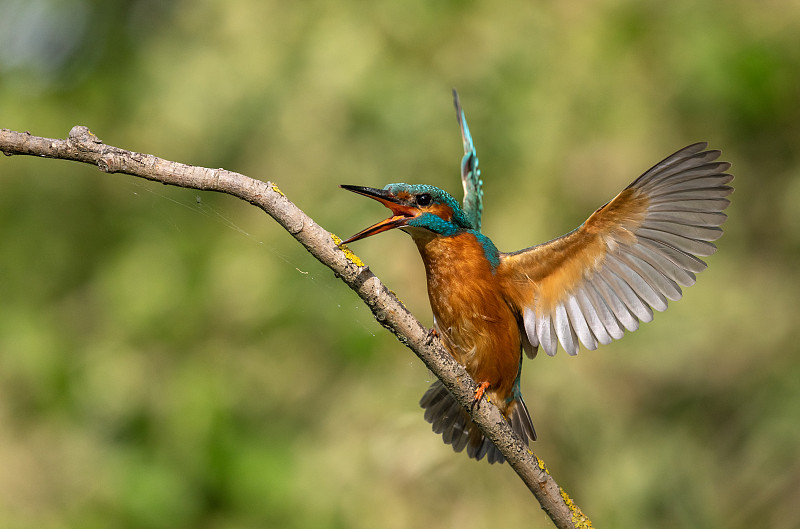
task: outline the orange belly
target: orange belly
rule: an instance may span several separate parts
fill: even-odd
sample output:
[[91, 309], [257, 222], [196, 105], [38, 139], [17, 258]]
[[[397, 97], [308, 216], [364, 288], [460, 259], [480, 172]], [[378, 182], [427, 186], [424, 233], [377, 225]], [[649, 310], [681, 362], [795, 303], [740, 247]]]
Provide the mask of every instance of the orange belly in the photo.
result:
[[512, 391], [519, 369], [521, 347], [518, 317], [503, 298], [482, 246], [473, 234], [465, 233], [457, 236], [444, 238], [414, 236], [426, 267], [429, 297], [438, 332], [451, 355], [464, 366], [477, 383], [490, 383], [487, 394], [503, 410]]

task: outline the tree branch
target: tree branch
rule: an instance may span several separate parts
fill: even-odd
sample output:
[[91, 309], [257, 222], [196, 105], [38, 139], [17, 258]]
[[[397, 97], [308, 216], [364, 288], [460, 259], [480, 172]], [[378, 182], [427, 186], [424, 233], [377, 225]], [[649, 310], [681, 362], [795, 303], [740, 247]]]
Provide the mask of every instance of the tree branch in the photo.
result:
[[321, 227], [290, 201], [273, 183], [256, 180], [231, 171], [187, 165], [106, 145], [86, 127], [76, 126], [70, 131], [68, 139], [50, 139], [0, 128], [0, 151], [7, 155], [28, 155], [76, 161], [95, 165], [105, 173], [123, 173], [175, 186], [226, 193], [251, 203], [269, 214], [317, 259], [329, 268], [362, 298], [379, 322], [415, 353], [470, 413], [474, 421], [495, 444], [558, 528], [589, 528], [591, 523], [546, 470], [544, 463], [526, 446], [521, 443], [494, 404], [471, 407], [477, 386], [462, 366], [457, 363], [428, 331], [354, 254], [341, 244], [341, 239]]

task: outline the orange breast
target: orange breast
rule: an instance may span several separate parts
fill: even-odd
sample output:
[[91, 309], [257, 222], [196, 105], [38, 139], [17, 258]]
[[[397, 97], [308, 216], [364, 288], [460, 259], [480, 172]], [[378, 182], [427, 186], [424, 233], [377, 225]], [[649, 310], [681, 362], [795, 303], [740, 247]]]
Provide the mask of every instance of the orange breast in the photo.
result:
[[423, 234], [412, 233], [425, 263], [429, 296], [438, 331], [446, 348], [467, 370], [478, 383], [489, 382], [490, 386], [488, 392], [498, 406], [505, 407], [505, 398], [511, 393], [519, 368], [521, 347], [518, 317], [503, 298], [490, 264], [485, 257], [483, 248], [474, 235], [466, 233], [451, 237], [435, 237]]

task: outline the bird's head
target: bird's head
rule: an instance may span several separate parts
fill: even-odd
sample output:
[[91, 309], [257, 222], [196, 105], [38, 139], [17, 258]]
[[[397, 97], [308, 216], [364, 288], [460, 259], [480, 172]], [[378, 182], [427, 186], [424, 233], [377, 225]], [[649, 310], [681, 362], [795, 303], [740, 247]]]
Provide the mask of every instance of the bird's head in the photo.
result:
[[446, 192], [436, 187], [428, 185], [414, 185], [396, 182], [381, 189], [349, 185], [341, 185], [340, 187], [376, 200], [391, 210], [392, 216], [373, 225], [352, 236], [344, 242], [349, 243], [394, 228], [400, 228], [413, 234], [414, 229], [426, 230], [436, 235], [447, 236], [472, 228], [471, 224], [456, 200]]

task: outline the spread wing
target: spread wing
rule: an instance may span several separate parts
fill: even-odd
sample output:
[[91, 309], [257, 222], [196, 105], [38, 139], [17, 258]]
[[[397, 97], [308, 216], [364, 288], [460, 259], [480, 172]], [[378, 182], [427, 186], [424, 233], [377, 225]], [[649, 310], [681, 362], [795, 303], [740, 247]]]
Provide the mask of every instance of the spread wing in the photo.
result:
[[482, 187], [483, 183], [480, 177], [480, 171], [478, 167], [478, 158], [464, 113], [460, 103], [457, 91], [453, 89], [453, 94], [458, 123], [461, 131], [464, 153], [461, 164], [461, 175], [464, 192], [463, 209], [475, 230], [479, 232], [481, 228], [482, 202], [483, 194]]
[[730, 204], [727, 197], [734, 189], [727, 185], [734, 177], [726, 172], [730, 163], [715, 161], [721, 153], [715, 150], [705, 151], [707, 143], [697, 143], [680, 150], [648, 170], [611, 201], [594, 212], [585, 223], [575, 230], [549, 242], [514, 253], [502, 254], [497, 271], [510, 299], [522, 312], [526, 336], [534, 347], [540, 346], [551, 356], [556, 353], [558, 342], [571, 355], [577, 354], [581, 342], [588, 350], [622, 337], [625, 330], [637, 330], [640, 321], [652, 321], [653, 310], [664, 311], [668, 302], [682, 297], [681, 287], [695, 283], [695, 274], [706, 268], [706, 263], [698, 257], [711, 255], [717, 248], [712, 242], [722, 235], [721, 225], [727, 217], [722, 211]]

